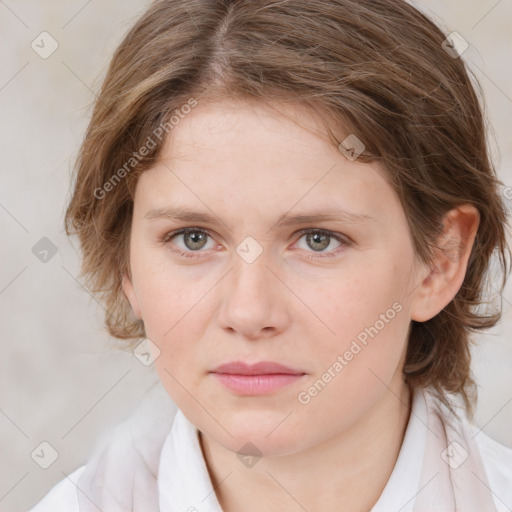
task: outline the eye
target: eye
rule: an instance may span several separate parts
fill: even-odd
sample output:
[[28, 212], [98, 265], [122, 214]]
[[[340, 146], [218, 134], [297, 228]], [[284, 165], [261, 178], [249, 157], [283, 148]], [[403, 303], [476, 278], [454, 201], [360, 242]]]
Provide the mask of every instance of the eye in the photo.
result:
[[[343, 248], [351, 245], [351, 242], [347, 239], [341, 237], [327, 230], [312, 229], [308, 229], [298, 232], [302, 235], [299, 241], [304, 237], [308, 248], [312, 249], [315, 254], [306, 256], [307, 258], [326, 257], [332, 257], [337, 255], [340, 251], [335, 249]], [[338, 246], [331, 250], [325, 251], [332, 243], [334, 240], [338, 242]]]
[[[201, 229], [195, 228], [185, 228], [165, 234], [161, 241], [162, 243], [167, 244], [172, 240], [173, 240], [173, 245], [176, 245], [177, 249], [173, 249], [181, 255], [187, 257], [196, 257], [195, 252], [200, 252], [206, 245], [210, 236], [208, 232]], [[182, 236], [182, 246], [175, 242], [174, 239], [178, 239]]]
[[[307, 258], [330, 257], [335, 256], [345, 248], [351, 245], [351, 241], [346, 237], [340, 236], [330, 231], [310, 228], [299, 231], [298, 234], [301, 235], [297, 243], [304, 238], [306, 242], [306, 248], [302, 247], [300, 248], [314, 254], [304, 256]], [[172, 244], [176, 247], [171, 249], [180, 255], [189, 258], [200, 257], [203, 248], [209, 249], [214, 247], [206, 247], [211, 234], [201, 228], [190, 227], [171, 232], [165, 234], [161, 241], [164, 245], [168, 245], [172, 240]], [[328, 251], [324, 250], [332, 245], [333, 240], [338, 241], [338, 246]], [[182, 243], [175, 242], [176, 239]]]

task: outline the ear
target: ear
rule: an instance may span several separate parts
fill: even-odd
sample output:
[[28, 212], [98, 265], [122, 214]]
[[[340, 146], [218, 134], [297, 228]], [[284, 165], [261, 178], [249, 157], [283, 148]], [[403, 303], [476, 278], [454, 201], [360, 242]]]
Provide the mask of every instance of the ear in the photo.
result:
[[136, 317], [140, 320], [142, 317], [140, 307], [135, 291], [133, 284], [131, 280], [125, 272], [122, 279], [122, 287], [123, 291], [129, 302]]
[[436, 253], [429, 273], [414, 291], [414, 297], [412, 301], [411, 319], [420, 322], [427, 321], [439, 313], [455, 296], [462, 285], [466, 272], [471, 252], [480, 221], [480, 214], [474, 206], [465, 203], [447, 212], [443, 219], [443, 232], [438, 241], [439, 248]]

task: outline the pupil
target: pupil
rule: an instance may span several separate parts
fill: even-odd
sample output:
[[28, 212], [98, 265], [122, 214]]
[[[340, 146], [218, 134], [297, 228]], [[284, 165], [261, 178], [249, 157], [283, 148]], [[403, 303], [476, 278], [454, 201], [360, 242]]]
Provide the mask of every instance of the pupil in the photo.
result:
[[[315, 250], [321, 250], [326, 248], [329, 244], [329, 240], [330, 236], [326, 234], [314, 233], [307, 235], [308, 243], [312, 242], [314, 244], [320, 244], [320, 247], [311, 247]], [[188, 247], [191, 249], [195, 249], [203, 247], [206, 239], [205, 233], [195, 232], [190, 233], [186, 233], [185, 239], [187, 247], [188, 245], [187, 241], [192, 241], [192, 247]]]
[[[329, 235], [325, 234], [317, 233], [313, 233], [308, 236], [308, 242], [313, 241], [313, 244], [317, 244], [320, 243], [321, 247], [319, 248], [311, 247], [315, 250], [319, 250], [324, 249], [329, 245]], [[323, 238], [324, 242], [325, 243], [323, 243], [319, 240]]]
[[[204, 242], [206, 239], [206, 237], [204, 233], [197, 232], [194, 232], [190, 233], [186, 233], [185, 240], [185, 241], [192, 240], [192, 247], [188, 247], [191, 249], [195, 249], [200, 248], [204, 246]], [[199, 244], [199, 247], [196, 246], [196, 244]], [[189, 246], [188, 242], [186, 245]], [[202, 244], [200, 243], [203, 242]]]

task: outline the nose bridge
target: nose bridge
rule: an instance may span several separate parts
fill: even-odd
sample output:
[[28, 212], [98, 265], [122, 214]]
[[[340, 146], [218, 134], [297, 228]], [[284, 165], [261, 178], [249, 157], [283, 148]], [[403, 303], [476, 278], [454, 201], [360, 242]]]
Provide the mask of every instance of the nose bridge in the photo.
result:
[[223, 295], [224, 299], [220, 314], [220, 321], [223, 327], [232, 329], [248, 337], [256, 337], [263, 332], [281, 330], [287, 317], [284, 304], [280, 298], [279, 281], [269, 267], [273, 267], [268, 252], [259, 244], [259, 250], [254, 241], [246, 240], [237, 246], [237, 252], [234, 256], [232, 270], [229, 278], [226, 282], [227, 289]]
[[276, 279], [269, 267], [271, 264], [268, 250], [263, 250], [263, 247], [258, 243], [261, 250], [258, 250], [251, 241], [246, 242], [244, 241], [237, 248], [237, 253], [233, 259], [233, 267], [230, 284], [231, 292], [229, 296], [237, 301], [241, 304], [245, 302], [251, 302], [256, 306], [263, 307], [265, 303], [269, 301], [274, 285], [271, 281]]

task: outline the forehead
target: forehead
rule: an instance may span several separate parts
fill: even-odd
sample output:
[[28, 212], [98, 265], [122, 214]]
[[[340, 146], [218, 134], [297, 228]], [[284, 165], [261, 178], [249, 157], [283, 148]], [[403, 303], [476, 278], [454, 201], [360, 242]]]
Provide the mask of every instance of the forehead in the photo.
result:
[[261, 164], [270, 161], [274, 164], [282, 162], [294, 162], [305, 159], [305, 162], [315, 162], [319, 155], [326, 158], [329, 154], [339, 157], [338, 151], [328, 142], [326, 128], [320, 117], [311, 106], [295, 104], [264, 104], [253, 101], [226, 100], [221, 102], [201, 104], [183, 118], [167, 139], [163, 149], [162, 159], [182, 160], [193, 159], [216, 164], [218, 160], [229, 163], [236, 158], [247, 159], [246, 168], [250, 163]]
[[245, 212], [263, 213], [269, 209], [286, 211], [294, 206], [317, 209], [322, 206], [339, 207], [368, 216], [378, 216], [382, 203], [394, 202], [396, 207], [397, 199], [384, 177], [384, 171], [374, 163], [369, 164], [348, 160], [328, 139], [324, 124], [311, 109], [289, 104], [280, 106], [277, 110], [268, 105], [235, 101], [226, 101], [212, 104], [198, 105], [175, 126], [162, 149], [158, 163], [151, 169], [143, 173], [137, 186], [136, 203], [143, 203], [144, 208], [164, 208], [173, 203], [203, 209], [209, 205], [228, 208], [231, 204], [241, 214]]

